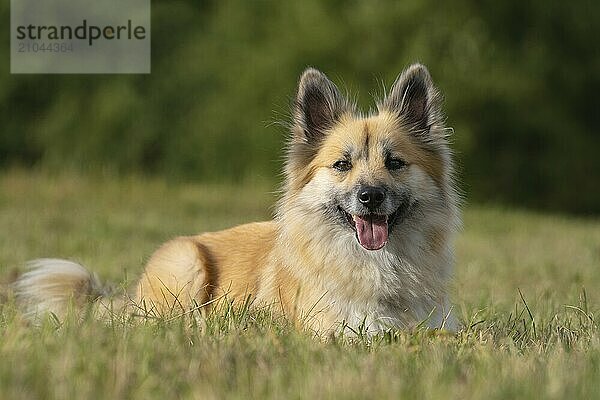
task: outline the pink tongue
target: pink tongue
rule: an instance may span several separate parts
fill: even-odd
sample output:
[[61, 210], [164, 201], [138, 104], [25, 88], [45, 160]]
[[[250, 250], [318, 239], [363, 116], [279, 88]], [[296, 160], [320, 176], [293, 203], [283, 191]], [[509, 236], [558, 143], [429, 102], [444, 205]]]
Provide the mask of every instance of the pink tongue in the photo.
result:
[[386, 243], [388, 239], [388, 230], [387, 217], [383, 216], [370, 216], [362, 217], [354, 215], [353, 218], [356, 226], [359, 242], [366, 250], [377, 250], [382, 248]]

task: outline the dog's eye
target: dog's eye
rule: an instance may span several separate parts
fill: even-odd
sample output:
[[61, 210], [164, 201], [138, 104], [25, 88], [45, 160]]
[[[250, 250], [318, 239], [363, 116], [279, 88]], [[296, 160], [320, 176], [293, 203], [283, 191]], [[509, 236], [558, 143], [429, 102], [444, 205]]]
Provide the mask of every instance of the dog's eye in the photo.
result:
[[349, 161], [345, 160], [339, 160], [335, 162], [332, 167], [337, 170], [343, 172], [349, 171], [352, 167], [352, 165]]
[[390, 170], [397, 170], [401, 169], [407, 165], [407, 164], [404, 160], [397, 158], [388, 158], [385, 164], [387, 169]]

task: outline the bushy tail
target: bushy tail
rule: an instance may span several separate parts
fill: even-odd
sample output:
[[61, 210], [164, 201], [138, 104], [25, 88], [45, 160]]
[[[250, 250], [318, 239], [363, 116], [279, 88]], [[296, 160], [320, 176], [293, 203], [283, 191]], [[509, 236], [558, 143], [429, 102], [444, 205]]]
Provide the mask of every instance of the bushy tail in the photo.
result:
[[103, 303], [112, 295], [113, 291], [101, 282], [95, 274], [90, 272], [82, 266], [74, 262], [60, 259], [37, 259], [27, 263], [29, 271], [20, 276], [13, 284], [14, 293], [17, 306], [28, 320], [34, 322], [45, 316], [52, 314], [62, 320], [70, 310], [77, 311], [86, 309], [88, 304], [96, 302]]

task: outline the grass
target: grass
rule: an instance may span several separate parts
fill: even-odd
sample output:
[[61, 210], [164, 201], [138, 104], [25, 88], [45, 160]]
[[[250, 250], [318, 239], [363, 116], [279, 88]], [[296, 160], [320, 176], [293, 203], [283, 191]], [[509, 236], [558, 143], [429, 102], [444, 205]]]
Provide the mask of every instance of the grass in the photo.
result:
[[[267, 311], [251, 312], [230, 307], [201, 320], [183, 318], [167, 321], [108, 322], [68, 320], [59, 324], [51, 320], [36, 329], [23, 324], [10, 301], [0, 304], [0, 399], [93, 398], [163, 399], [168, 398], [412, 398], [600, 398], [600, 333], [595, 319], [600, 303], [600, 221], [468, 205], [465, 211], [464, 230], [457, 242], [457, 262], [453, 299], [465, 328], [455, 336], [426, 330], [388, 332], [377, 337], [320, 341], [275, 319]], [[243, 222], [268, 218], [275, 198], [270, 187], [259, 183], [234, 186], [179, 185], [151, 179], [61, 176], [13, 171], [0, 174], [0, 282], [9, 282], [29, 258], [52, 256], [70, 258], [89, 266], [107, 280], [132, 283], [153, 249], [172, 236], [222, 228]]]

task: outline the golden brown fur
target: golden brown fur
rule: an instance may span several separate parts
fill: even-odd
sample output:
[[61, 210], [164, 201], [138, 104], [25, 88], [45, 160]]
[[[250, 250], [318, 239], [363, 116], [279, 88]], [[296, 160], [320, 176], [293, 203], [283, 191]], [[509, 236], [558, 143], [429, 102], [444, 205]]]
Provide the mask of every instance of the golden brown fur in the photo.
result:
[[[336, 329], [343, 323], [353, 328], [363, 323], [369, 332], [392, 327], [410, 327], [427, 318], [430, 327], [457, 327], [450, 315], [446, 289], [453, 264], [453, 237], [459, 223], [457, 199], [452, 180], [453, 169], [437, 93], [425, 68], [415, 64], [400, 76], [388, 97], [379, 104], [377, 112], [363, 116], [322, 73], [309, 68], [301, 77], [294, 107], [294, 118], [286, 161], [283, 193], [274, 221], [246, 224], [222, 231], [175, 239], [163, 245], [152, 255], [131, 295], [131, 303], [163, 313], [201, 306], [210, 307], [219, 297], [243, 303], [249, 295], [255, 305], [270, 305], [306, 327], [321, 331]], [[65, 297], [74, 295], [80, 286], [92, 293], [100, 284], [66, 262], [56, 261], [56, 275], [43, 263], [17, 281], [15, 286], [19, 301], [30, 315], [43, 311], [52, 311], [61, 315]], [[44, 287], [44, 279], [60, 279], [65, 295], [56, 295], [57, 285]], [[377, 203], [370, 196], [381, 196]]]

